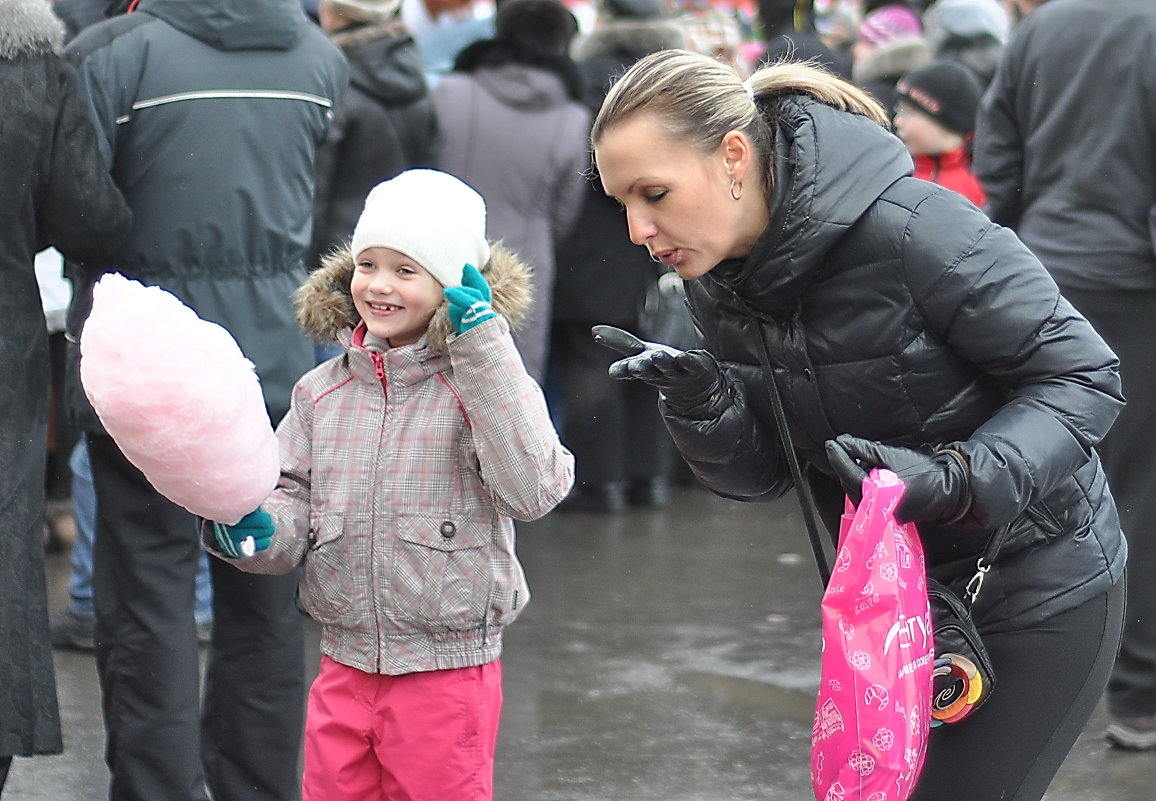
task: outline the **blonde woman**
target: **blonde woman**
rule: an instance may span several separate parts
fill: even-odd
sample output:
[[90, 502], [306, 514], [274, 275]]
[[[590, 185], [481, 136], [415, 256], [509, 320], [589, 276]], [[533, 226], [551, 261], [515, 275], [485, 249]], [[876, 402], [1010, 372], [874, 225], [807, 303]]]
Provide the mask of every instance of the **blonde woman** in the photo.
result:
[[667, 50], [636, 63], [612, 88], [592, 128], [593, 153], [605, 191], [623, 204], [632, 240], [683, 277], [705, 349], [679, 352], [643, 343], [618, 329], [597, 328], [597, 337], [626, 356], [611, 367], [611, 375], [658, 386], [666, 426], [699, 480], [718, 494], [745, 501], [765, 501], [792, 491], [792, 471], [772, 406], [772, 391], [780, 397], [792, 447], [823, 520], [834, 533], [846, 491], [856, 498], [865, 471], [880, 465], [898, 472], [907, 488], [896, 515], [918, 526], [931, 573], [957, 590], [975, 573], [976, 561], [995, 531], [1009, 530], [974, 610], [999, 682], [989, 702], [967, 721], [935, 729], [914, 799], [1040, 799], [1101, 696], [1120, 638], [1126, 546], [1095, 447], [1122, 407], [1117, 359], [1089, 324], [1065, 301], [1042, 266], [1010, 231], [995, 225], [960, 195], [915, 178], [904, 145], [888, 131], [886, 112], [860, 90], [814, 67], [786, 63], [761, 68], [744, 84], [732, 68], [695, 54]]

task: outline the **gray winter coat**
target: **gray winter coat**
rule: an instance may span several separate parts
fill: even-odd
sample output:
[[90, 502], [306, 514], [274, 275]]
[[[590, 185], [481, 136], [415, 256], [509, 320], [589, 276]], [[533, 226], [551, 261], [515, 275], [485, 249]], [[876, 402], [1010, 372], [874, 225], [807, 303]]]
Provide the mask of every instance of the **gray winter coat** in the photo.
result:
[[0, 3], [0, 140], [0, 286], [0, 319], [3, 324], [0, 342], [0, 498], [0, 642], [6, 643], [0, 663], [0, 757], [61, 752], [62, 746], [45, 596], [43, 524], [46, 450], [50, 402], [48, 332], [34, 269], [35, 254], [51, 244], [70, 258], [97, 261], [110, 253], [127, 232], [132, 218], [101, 157], [95, 132], [84, 108], [74, 70], [57, 55], [65, 30], [42, 0], [6, 0]]
[[836, 533], [843, 494], [824, 455], [823, 442], [844, 433], [913, 448], [949, 446], [963, 453], [970, 465], [974, 510], [960, 525], [918, 525], [930, 569], [946, 581], [965, 581], [974, 571], [976, 559], [994, 530], [1010, 523], [1009, 538], [984, 586], [976, 613], [988, 630], [1039, 621], [1103, 592], [1122, 575], [1126, 549], [1115, 506], [1095, 449], [1122, 407], [1117, 357], [1060, 293], [1050, 275], [1013, 233], [994, 224], [958, 194], [910, 177], [911, 163], [901, 141], [866, 119], [798, 96], [781, 99], [776, 110], [778, 161], [768, 226], [748, 258], [724, 262], [686, 288], [708, 349], [724, 364], [728, 390], [719, 403], [687, 417], [664, 413], [678, 445], [702, 481], [721, 494], [750, 501], [777, 497], [791, 489], [791, 476], [777, 432], [760, 361], [760, 340], [765, 342], [795, 448], [804, 462], [824, 518]]
[[1149, 0], [1073, 0], [1044, 3], [1018, 24], [990, 88], [981, 104], [975, 137], [974, 169], [987, 193], [987, 211], [995, 221], [1013, 228], [1062, 285], [1079, 290], [1156, 291], [1156, 32], [1156, 5]]
[[[313, 348], [293, 321], [291, 296], [303, 279], [311, 231], [315, 151], [325, 135], [349, 73], [344, 57], [322, 32], [307, 20], [298, 0], [142, 0], [136, 10], [87, 29], [69, 45], [68, 55], [78, 68], [113, 174], [135, 214], [132, 232], [117, 255], [115, 269], [129, 277], [166, 288], [202, 316], [227, 328], [256, 367], [274, 421], [286, 413], [292, 384], [315, 363]], [[87, 314], [88, 295], [82, 291], [73, 315], [74, 330]], [[99, 276], [91, 270], [83, 276], [81, 291]], [[94, 431], [99, 424], [92, 415], [80, 421]], [[81, 395], [72, 396], [79, 409], [88, 409]]]
[[[487, 235], [515, 251], [533, 270], [534, 303], [526, 325], [515, 333], [530, 374], [540, 381], [544, 380], [555, 268], [554, 249], [557, 241], [568, 233], [578, 217], [585, 188], [583, 174], [589, 163], [589, 111], [577, 100], [580, 90], [575, 67], [571, 87], [557, 69], [526, 63], [514, 52], [493, 67], [484, 59], [464, 72], [460, 56], [455, 72], [443, 78], [434, 92], [440, 135], [437, 165], [475, 188], [487, 201]], [[475, 44], [467, 54], [486, 50], [517, 49], [515, 45], [494, 40]]]

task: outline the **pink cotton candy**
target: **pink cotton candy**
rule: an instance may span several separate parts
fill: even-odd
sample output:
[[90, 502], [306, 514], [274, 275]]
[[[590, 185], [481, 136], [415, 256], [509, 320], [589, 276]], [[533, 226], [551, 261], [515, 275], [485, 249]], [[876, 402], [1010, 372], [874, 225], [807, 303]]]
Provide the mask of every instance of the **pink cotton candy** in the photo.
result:
[[82, 333], [80, 372], [83, 387], [99, 418], [122, 451], [163, 496], [199, 516], [230, 524], [257, 508], [279, 481], [279, 447], [268, 417], [260, 385], [253, 366], [225, 328], [202, 319], [170, 293], [158, 287], [148, 287], [115, 273], [103, 276], [94, 287], [93, 308]]

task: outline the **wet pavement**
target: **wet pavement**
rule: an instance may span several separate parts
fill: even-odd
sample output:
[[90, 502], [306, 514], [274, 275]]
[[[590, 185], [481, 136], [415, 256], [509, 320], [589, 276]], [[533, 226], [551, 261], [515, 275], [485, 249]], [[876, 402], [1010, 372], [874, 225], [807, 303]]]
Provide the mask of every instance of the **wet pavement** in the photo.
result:
[[[820, 586], [793, 497], [768, 505], [738, 504], [686, 489], [666, 509], [610, 515], [556, 512], [537, 522], [520, 526], [519, 548], [534, 600], [507, 634], [504, 673], [505, 703], [495, 775], [495, 799], [508, 801], [809, 801], [809, 728], [818, 676]], [[97, 684], [92, 655], [59, 651], [55, 660], [66, 742], [63, 756], [15, 760], [3, 801], [100, 801], [108, 794]], [[1100, 707], [1046, 796], [1046, 801], [1152, 801], [1156, 796], [1156, 753], [1135, 754], [1107, 748], [1101, 737], [1105, 714]], [[67, 553], [49, 556], [50, 602], [55, 610], [66, 602]], [[317, 663], [316, 629], [311, 626], [307, 662]]]

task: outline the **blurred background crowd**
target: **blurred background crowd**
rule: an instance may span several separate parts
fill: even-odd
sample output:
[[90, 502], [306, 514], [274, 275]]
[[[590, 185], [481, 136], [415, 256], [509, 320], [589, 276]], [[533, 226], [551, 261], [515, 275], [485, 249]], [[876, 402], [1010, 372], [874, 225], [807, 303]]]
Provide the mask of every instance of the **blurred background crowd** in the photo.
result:
[[[349, 87], [317, 158], [314, 228], [307, 264], [314, 267], [327, 250], [350, 235], [368, 189], [407, 168], [428, 166], [446, 170], [473, 185], [488, 201], [490, 234], [519, 252], [535, 270], [535, 311], [516, 336], [530, 372], [546, 387], [555, 417], [579, 464], [578, 486], [563, 508], [615, 512], [633, 505], [663, 505], [673, 486], [686, 482], [654, 412], [654, 400], [647, 388], [602, 380], [611, 357], [589, 340], [589, 327], [599, 322], [646, 330], [648, 311], [678, 310], [662, 293], [679, 292], [629, 239], [618, 205], [604, 196], [590, 164], [586, 130], [612, 78], [635, 60], [655, 50], [678, 47], [710, 54], [748, 74], [761, 63], [783, 59], [811, 60], [867, 89], [896, 116], [896, 129], [915, 157], [916, 175], [945, 184], [983, 205], [983, 193], [970, 168], [971, 138], [981, 93], [993, 76], [1011, 27], [1035, 4], [1029, 0], [942, 0], [904, 3], [865, 0], [517, 0], [304, 0], [303, 7], [343, 52], [351, 68]], [[55, 549], [76, 540], [72, 495], [74, 476], [85, 482], [84, 454], [73, 452], [77, 436], [62, 410], [53, 416], [49, 445], [47, 541]], [[38, 261], [58, 384], [63, 380], [63, 324], [70, 288], [61, 277], [59, 256], [49, 250]], [[53, 5], [71, 37], [128, 4], [96, 0], [59, 0]]]

